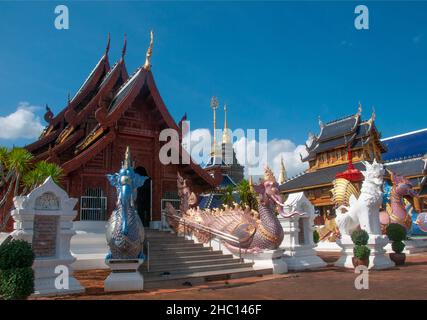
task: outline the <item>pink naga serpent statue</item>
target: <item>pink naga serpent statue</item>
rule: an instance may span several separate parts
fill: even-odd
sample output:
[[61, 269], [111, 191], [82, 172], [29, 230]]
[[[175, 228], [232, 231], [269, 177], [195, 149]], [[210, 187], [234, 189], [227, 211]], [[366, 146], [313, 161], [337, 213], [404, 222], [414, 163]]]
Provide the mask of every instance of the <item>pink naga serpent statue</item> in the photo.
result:
[[390, 171], [392, 185], [389, 196], [389, 201], [386, 201], [386, 210], [380, 212], [380, 220], [382, 227], [383, 232], [389, 224], [393, 223], [397, 223], [405, 227], [408, 232], [411, 228], [411, 217], [408, 213], [406, 209], [405, 198], [409, 198], [416, 197], [417, 193], [413, 189], [413, 187], [409, 180]]
[[[276, 214], [276, 209], [281, 216], [289, 218], [300, 213], [285, 214], [283, 210], [284, 204], [281, 194], [279, 193], [278, 184], [272, 172], [269, 168], [265, 168], [264, 182], [254, 186], [254, 190], [258, 193], [258, 214], [254, 216], [249, 208], [242, 209], [237, 203], [232, 207], [225, 205], [224, 209], [202, 210], [199, 207], [195, 208], [190, 208], [182, 214], [182, 218], [185, 222], [192, 230], [194, 236], [201, 242], [207, 242], [212, 239], [211, 234], [198, 230], [196, 226], [192, 227], [193, 221], [199, 225], [205, 226], [231, 236], [238, 239], [240, 246], [244, 253], [254, 253], [278, 248], [282, 241], [284, 236], [283, 230]], [[239, 250], [239, 244], [234, 241], [223, 240], [225, 246], [231, 251], [237, 253]], [[165, 208], [169, 214], [177, 214], [172, 205], [168, 203]], [[178, 175], [178, 187], [183, 183], [185, 184]], [[175, 223], [170, 225], [177, 231]], [[185, 198], [186, 193], [182, 194]]]

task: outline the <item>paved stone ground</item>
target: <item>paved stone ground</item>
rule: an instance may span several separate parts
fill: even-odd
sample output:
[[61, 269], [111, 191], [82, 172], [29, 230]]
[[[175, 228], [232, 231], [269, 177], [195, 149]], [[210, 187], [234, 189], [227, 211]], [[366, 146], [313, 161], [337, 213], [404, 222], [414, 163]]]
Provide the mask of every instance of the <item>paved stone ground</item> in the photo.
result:
[[233, 299], [286, 299], [372, 299], [427, 299], [427, 253], [408, 256], [406, 265], [386, 271], [370, 271], [369, 276], [369, 290], [357, 290], [354, 286], [354, 281], [357, 275], [351, 270], [344, 270], [333, 267], [333, 263], [338, 257], [336, 253], [332, 254], [321, 253], [322, 258], [329, 263], [329, 267], [316, 271], [310, 271], [291, 273], [283, 275], [272, 275], [261, 277], [212, 282], [194, 287], [182, 287], [174, 289], [163, 289], [146, 291], [134, 293], [121, 293], [109, 294], [103, 292], [103, 281], [107, 276], [109, 272], [98, 270], [87, 272], [77, 272], [76, 277], [87, 289], [86, 295], [56, 297], [56, 299], [82, 299], [86, 300], [101, 299], [178, 299], [182, 300]]

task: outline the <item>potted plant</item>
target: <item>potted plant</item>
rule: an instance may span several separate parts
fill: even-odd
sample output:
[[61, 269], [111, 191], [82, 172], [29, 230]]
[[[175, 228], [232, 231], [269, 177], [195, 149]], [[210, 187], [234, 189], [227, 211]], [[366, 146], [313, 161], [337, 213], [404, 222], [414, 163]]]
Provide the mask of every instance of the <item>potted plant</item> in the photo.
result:
[[34, 254], [30, 244], [23, 240], [12, 240], [0, 245], [0, 297], [7, 300], [14, 299], [25, 299], [34, 292], [34, 273], [32, 267], [34, 260]]
[[369, 237], [369, 234], [364, 230], [357, 230], [352, 233], [351, 238], [354, 244], [353, 252], [354, 256], [353, 256], [352, 260], [354, 267], [356, 267], [360, 265], [363, 265], [367, 267], [369, 266], [369, 259], [370, 253], [371, 251], [367, 245]]
[[406, 259], [406, 255], [403, 251], [405, 247], [403, 240], [405, 240], [407, 236], [407, 232], [405, 227], [399, 224], [395, 223], [391, 223], [391, 224], [387, 226], [386, 233], [388, 237], [392, 242], [392, 249], [394, 252], [389, 254], [391, 260], [397, 265], [403, 265]]

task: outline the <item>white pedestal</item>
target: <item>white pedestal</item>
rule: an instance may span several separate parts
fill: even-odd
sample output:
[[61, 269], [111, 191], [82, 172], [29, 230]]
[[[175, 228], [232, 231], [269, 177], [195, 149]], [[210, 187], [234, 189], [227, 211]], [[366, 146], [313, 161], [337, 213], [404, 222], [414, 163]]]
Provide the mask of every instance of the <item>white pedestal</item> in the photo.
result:
[[[35, 260], [33, 265], [34, 273], [34, 284], [35, 290], [32, 296], [45, 296], [66, 295], [71, 294], [84, 293], [85, 289], [80, 284], [73, 276], [73, 272], [72, 268], [68, 267], [71, 263], [73, 259], [45, 259], [41, 258]], [[58, 266], [63, 266], [56, 269]]]
[[139, 266], [143, 263], [143, 260], [139, 260], [117, 259], [106, 260], [106, 264], [111, 268], [111, 273], [104, 282], [104, 292], [125, 291], [138, 291], [143, 290], [144, 284], [143, 276], [138, 270]]
[[[280, 248], [284, 250], [284, 260], [287, 264], [289, 270], [297, 271], [320, 268], [327, 266], [327, 264], [319, 257], [314, 249], [315, 245], [313, 239], [313, 217], [307, 214], [303, 216], [298, 215], [288, 218], [278, 217], [284, 231], [284, 237], [282, 242]], [[299, 244], [300, 233], [302, 233], [301, 237], [305, 244]], [[300, 228], [301, 225], [302, 231]]]
[[[384, 249], [384, 247], [388, 244], [389, 240], [386, 235], [369, 235], [369, 238], [367, 246], [369, 247], [371, 251], [369, 259], [369, 265], [368, 269], [379, 270], [388, 269], [394, 267], [395, 265], [393, 261], [391, 261], [388, 255]], [[352, 261], [353, 256], [353, 249], [354, 245], [349, 235], [342, 235], [341, 239], [337, 239], [337, 243], [342, 249], [341, 256], [335, 264], [336, 267], [354, 268]]]
[[317, 255], [313, 245], [301, 245], [299, 246], [295, 246], [292, 251], [286, 251], [285, 256], [284, 254], [284, 259], [288, 266], [289, 270], [298, 271], [309, 269], [315, 269], [325, 267], [327, 266], [327, 263], [325, 262], [319, 257]]
[[283, 256], [284, 250], [282, 249], [277, 249], [275, 250], [266, 250], [262, 252], [258, 253], [250, 253], [242, 254], [243, 259], [248, 262], [254, 262], [253, 268], [256, 270], [265, 269], [273, 269], [273, 274], [283, 274], [288, 272], [288, 267], [286, 262]]

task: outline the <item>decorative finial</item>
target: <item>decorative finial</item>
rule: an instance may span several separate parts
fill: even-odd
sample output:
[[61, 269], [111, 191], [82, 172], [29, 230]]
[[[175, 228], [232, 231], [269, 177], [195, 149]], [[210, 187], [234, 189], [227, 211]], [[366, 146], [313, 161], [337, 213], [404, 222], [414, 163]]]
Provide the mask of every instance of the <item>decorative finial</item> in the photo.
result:
[[70, 92], [68, 92], [67, 101], [68, 106], [69, 106], [71, 101], [71, 97]]
[[132, 166], [132, 159], [131, 155], [130, 148], [128, 145], [126, 148], [125, 154], [125, 158], [122, 164], [122, 168], [125, 169], [131, 168]]
[[362, 112], [362, 105], [360, 101], [359, 100], [358, 106], [358, 110], [357, 115], [360, 116]]
[[107, 43], [105, 51], [105, 55], [108, 55], [110, 47], [110, 33], [109, 31], [107, 39]]
[[124, 33], [124, 45], [123, 45], [121, 58], [124, 59], [125, 53], [126, 53], [127, 41], [126, 33]]
[[231, 141], [228, 130], [227, 119], [227, 106], [225, 103], [224, 108], [224, 129], [222, 139], [222, 143], [225, 144], [231, 143]]
[[150, 59], [151, 59], [153, 47], [154, 37], [154, 35], [153, 31], [150, 31], [150, 44], [147, 50], [146, 56], [146, 60], [143, 68], [148, 71], [149, 70], [151, 69]]
[[280, 165], [281, 165], [280, 169], [279, 180], [279, 184], [283, 184], [286, 180], [287, 178], [286, 171], [283, 160], [283, 155], [281, 155], [281, 161]]
[[264, 170], [265, 171], [264, 175], [264, 179], [265, 181], [269, 181], [276, 182], [276, 180], [274, 174], [271, 169], [267, 166], [266, 166]]
[[211, 155], [213, 156], [217, 154], [216, 132], [216, 110], [218, 107], [218, 101], [216, 97], [214, 95], [211, 99], [211, 103], [210, 105], [213, 111], [213, 141], [211, 149]]

